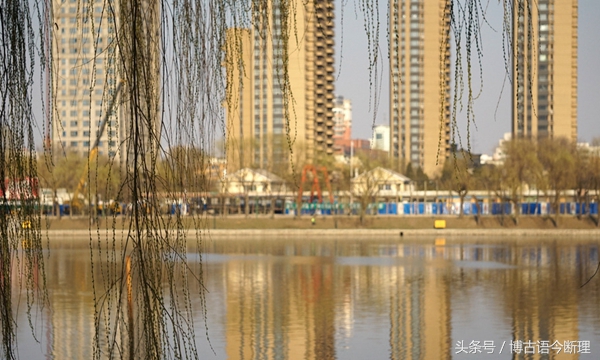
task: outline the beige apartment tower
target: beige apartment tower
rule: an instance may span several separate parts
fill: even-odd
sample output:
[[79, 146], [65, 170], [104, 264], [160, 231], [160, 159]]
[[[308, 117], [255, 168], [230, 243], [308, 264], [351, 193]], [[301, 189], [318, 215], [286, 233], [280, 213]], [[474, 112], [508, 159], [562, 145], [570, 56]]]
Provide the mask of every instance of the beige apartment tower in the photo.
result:
[[[160, 49], [159, 2], [155, 0], [135, 1], [126, 0], [111, 2], [110, 6], [102, 0], [53, 0], [52, 60], [51, 89], [53, 103], [50, 139], [55, 147], [88, 156], [100, 132], [97, 155], [118, 159], [124, 164], [133, 148], [145, 155], [156, 151], [157, 142], [159, 129], [159, 92], [160, 78], [159, 65]], [[138, 88], [135, 99], [129, 95], [133, 93], [129, 84], [136, 84]], [[130, 18], [134, 12], [138, 14], [137, 20]], [[100, 127], [105, 119], [105, 128]], [[133, 6], [141, 10], [134, 11]], [[131, 55], [135, 49], [136, 56]]]
[[[118, 87], [115, 38], [116, 34], [116, 23], [114, 17], [103, 5], [103, 1], [53, 0], [54, 26], [52, 32], [52, 86], [53, 108], [51, 128], [51, 138], [53, 145], [65, 150], [87, 155], [94, 143], [98, 130]], [[98, 148], [98, 154], [113, 157], [118, 156], [118, 145], [120, 141], [120, 128], [117, 123], [117, 116], [111, 115], [108, 120]]]
[[577, 54], [578, 22], [578, 0], [557, 1], [553, 0], [538, 0], [537, 2], [520, 0], [514, 2], [513, 12], [512, 63], [512, 133], [514, 138], [520, 137], [537, 139], [542, 138], [566, 138], [572, 141], [577, 141]]
[[[225, 65], [227, 76], [227, 89], [225, 102], [226, 114], [226, 141], [225, 148], [229, 171], [250, 166], [258, 167], [271, 171], [285, 168], [292, 157], [300, 157], [312, 162], [317, 156], [333, 154], [333, 114], [332, 107], [334, 96], [333, 56], [334, 46], [333, 19], [333, 0], [311, 0], [306, 2], [294, 1], [296, 9], [289, 10], [290, 18], [287, 22], [282, 22], [280, 1], [268, 2], [268, 7], [252, 29], [230, 28], [227, 33]], [[289, 38], [287, 42], [283, 40], [287, 32]]]
[[413, 168], [421, 167], [428, 176], [434, 176], [441, 168], [450, 149], [450, 119], [449, 100], [450, 78], [450, 46], [449, 39], [450, 21], [448, 0], [390, 0], [390, 7], [390, 135], [390, 155], [397, 163], [400, 171], [404, 172], [409, 162]]

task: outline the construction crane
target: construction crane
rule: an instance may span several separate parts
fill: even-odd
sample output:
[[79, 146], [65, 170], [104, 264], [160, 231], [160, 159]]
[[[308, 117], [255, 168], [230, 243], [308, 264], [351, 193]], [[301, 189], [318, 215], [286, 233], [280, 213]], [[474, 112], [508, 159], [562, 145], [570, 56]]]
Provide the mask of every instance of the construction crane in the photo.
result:
[[314, 193], [316, 192], [318, 198], [318, 202], [322, 204], [322, 194], [317, 171], [320, 171], [323, 175], [324, 181], [328, 191], [329, 198], [330, 204], [334, 204], [333, 197], [331, 187], [327, 170], [324, 166], [317, 167], [313, 165], [305, 165], [303, 168], [300, 186], [299, 188], [297, 206], [298, 214], [300, 214], [302, 204], [303, 192], [303, 187], [306, 181], [307, 173], [312, 173], [313, 177], [312, 182], [310, 197], [310, 203], [313, 203], [314, 199]]
[[90, 149], [88, 156], [88, 160], [85, 165], [84, 170], [76, 188], [73, 194], [71, 204], [71, 208], [75, 204], [79, 202], [78, 196], [82, 192], [85, 185], [90, 163], [96, 159], [99, 145], [107, 123], [117, 98], [122, 88], [124, 82], [122, 79], [118, 84], [114, 94], [110, 102], [98, 129], [95, 140], [92, 147]]

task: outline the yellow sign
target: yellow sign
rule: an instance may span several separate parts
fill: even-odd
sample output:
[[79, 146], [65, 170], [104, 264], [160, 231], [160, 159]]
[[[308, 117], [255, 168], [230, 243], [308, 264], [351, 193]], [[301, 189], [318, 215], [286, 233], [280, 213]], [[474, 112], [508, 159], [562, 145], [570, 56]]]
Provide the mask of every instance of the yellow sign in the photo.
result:
[[434, 223], [434, 228], [437, 229], [445, 229], [446, 227], [446, 221], [444, 220], [435, 220]]

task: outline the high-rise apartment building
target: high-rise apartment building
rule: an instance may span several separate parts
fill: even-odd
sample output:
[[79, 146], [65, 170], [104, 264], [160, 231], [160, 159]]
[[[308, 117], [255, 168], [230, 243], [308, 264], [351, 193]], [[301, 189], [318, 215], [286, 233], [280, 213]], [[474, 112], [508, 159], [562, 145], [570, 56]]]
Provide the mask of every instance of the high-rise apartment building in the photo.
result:
[[[253, 29], [232, 28], [228, 30], [225, 63], [227, 74], [226, 119], [227, 134], [226, 139], [226, 151], [230, 170], [248, 166], [255, 166], [272, 170], [278, 164], [286, 164], [289, 160], [289, 141], [293, 142], [292, 152], [301, 153], [310, 161], [320, 154], [333, 154], [333, 59], [334, 42], [333, 29], [333, 0], [311, 0], [303, 2], [294, 2], [296, 8], [289, 10], [290, 19], [282, 24], [281, 6], [280, 1], [268, 2], [268, 7], [260, 17], [255, 20]], [[284, 41], [286, 32], [290, 39]]]
[[441, 167], [450, 150], [449, 107], [450, 71], [450, 45], [448, 40], [450, 27], [449, 0], [391, 0], [389, 14], [390, 26], [390, 155], [403, 172], [409, 162], [413, 168], [420, 167], [430, 176], [434, 175]]
[[[94, 143], [102, 121], [111, 102], [115, 99], [118, 80], [115, 39], [116, 31], [116, 22], [112, 14], [104, 6], [104, 2], [100, 0], [53, 0], [54, 24], [52, 34], [52, 95], [54, 104], [52, 117], [51, 138], [54, 145], [86, 155]], [[114, 109], [109, 117], [98, 147], [99, 154], [113, 157], [117, 155], [121, 136]]]
[[[66, 151], [74, 151], [87, 156], [98, 139], [97, 155], [120, 159], [124, 166], [134, 151], [143, 156], [155, 156], [158, 147], [160, 114], [159, 94], [160, 76], [159, 66], [160, 46], [159, 2], [153, 1], [117, 1], [108, 6], [103, 0], [53, 0], [54, 25], [52, 32], [52, 96], [53, 102], [51, 132], [51, 141]], [[131, 92], [133, 84], [137, 89]]]
[[512, 129], [513, 137], [540, 138], [553, 138], [564, 137], [574, 142], [577, 138], [577, 58], [578, 0], [557, 1], [551, 0], [539, 0], [534, 2], [515, 1], [513, 9], [512, 68], [512, 103]]

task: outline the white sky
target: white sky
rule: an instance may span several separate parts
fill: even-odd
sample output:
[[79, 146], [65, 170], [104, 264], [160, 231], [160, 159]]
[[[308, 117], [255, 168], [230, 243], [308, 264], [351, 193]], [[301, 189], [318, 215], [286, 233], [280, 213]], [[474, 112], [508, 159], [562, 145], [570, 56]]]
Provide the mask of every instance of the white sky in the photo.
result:
[[[387, 24], [387, 1], [379, 1], [380, 13], [380, 43], [379, 72], [381, 88], [375, 89], [370, 87], [367, 48], [367, 40], [362, 13], [358, 10], [359, 0], [336, 0], [335, 7], [336, 15], [336, 96], [341, 95], [352, 100], [353, 106], [353, 138], [371, 138], [373, 121], [375, 116], [375, 124], [387, 124], [389, 119], [388, 77]], [[482, 5], [487, 7], [487, 20], [489, 24], [482, 27], [483, 55], [483, 87], [481, 96], [475, 102], [476, 129], [471, 129], [471, 146], [474, 152], [491, 154], [503, 134], [510, 131], [510, 85], [507, 81], [502, 91], [505, 73], [501, 34], [502, 14], [501, 0], [483, 0]], [[595, 137], [600, 137], [597, 107], [600, 91], [600, 42], [596, 40], [600, 33], [600, 0], [579, 0], [578, 109], [578, 136], [580, 141], [590, 141]], [[464, 113], [459, 115], [463, 144], [466, 148], [466, 122]], [[375, 90], [379, 91], [379, 104], [376, 113], [372, 103], [369, 108], [369, 99], [373, 98]], [[478, 90], [480, 82], [474, 81], [474, 87]], [[343, 9], [343, 32], [341, 25]]]

